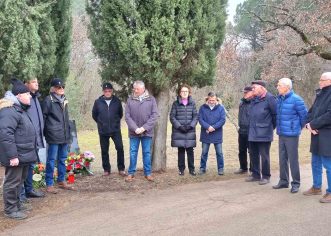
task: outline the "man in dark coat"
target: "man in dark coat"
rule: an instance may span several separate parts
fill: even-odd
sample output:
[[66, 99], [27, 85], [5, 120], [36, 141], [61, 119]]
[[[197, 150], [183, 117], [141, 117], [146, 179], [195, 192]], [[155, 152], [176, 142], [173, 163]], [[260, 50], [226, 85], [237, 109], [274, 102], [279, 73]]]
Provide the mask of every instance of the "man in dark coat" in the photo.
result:
[[[265, 82], [260, 80], [252, 81], [252, 86], [255, 98], [251, 101], [250, 114], [249, 137], [251, 155], [252, 171], [252, 175], [246, 179], [247, 182], [258, 181], [261, 186], [270, 182], [270, 147], [273, 140], [273, 131], [276, 127], [276, 115], [277, 105], [276, 98], [272, 94], [267, 91]], [[261, 174], [260, 167], [260, 156], [261, 158], [262, 173]]]
[[37, 160], [36, 147], [36, 132], [31, 120], [26, 111], [30, 104], [30, 100], [31, 96], [26, 86], [20, 80], [12, 80], [13, 85], [12, 92], [8, 91], [5, 95], [5, 98], [0, 100], [0, 163], [5, 166], [5, 177], [3, 187], [4, 213], [6, 217], [17, 219], [23, 219], [27, 217], [24, 211], [30, 210], [18, 200], [24, 181], [27, 176], [29, 165]]
[[315, 100], [312, 106], [308, 112], [308, 115], [306, 127], [311, 133], [311, 140], [310, 151], [312, 154], [312, 162], [313, 186], [308, 190], [303, 193], [303, 194], [308, 196], [313, 195], [318, 195], [322, 194], [322, 180], [323, 166], [326, 170], [327, 182], [327, 186], [326, 193], [320, 201], [322, 203], [331, 203], [331, 147], [330, 143], [331, 135], [331, 72], [327, 72], [322, 74], [319, 83], [320, 88], [317, 92]]
[[244, 94], [239, 106], [238, 121], [239, 128], [238, 133], [238, 138], [239, 160], [240, 166], [239, 170], [238, 170], [233, 173], [238, 174], [242, 174], [247, 173], [248, 169], [247, 152], [249, 152], [248, 132], [249, 128], [249, 110], [252, 97], [253, 99], [253, 94], [252, 87], [248, 86], [246, 86], [243, 90]]
[[44, 132], [45, 137], [48, 144], [48, 149], [46, 165], [46, 174], [45, 178], [47, 187], [46, 192], [55, 194], [58, 192], [54, 187], [54, 182], [53, 182], [55, 162], [57, 161], [57, 165], [58, 175], [57, 179], [58, 187], [67, 190], [73, 190], [73, 187], [66, 184], [65, 178], [66, 174], [66, 169], [65, 160], [67, 159], [68, 151], [68, 146], [71, 141], [69, 122], [68, 106], [68, 102], [64, 94], [64, 90], [65, 86], [61, 79], [55, 78], [51, 82], [50, 94], [45, 98], [42, 104], [42, 110], [45, 123]]
[[102, 164], [104, 171], [104, 176], [110, 175], [111, 171], [111, 166], [109, 162], [109, 139], [112, 138], [117, 152], [117, 165], [120, 176], [126, 176], [125, 170], [123, 145], [121, 131], [121, 125], [120, 123], [123, 116], [123, 110], [121, 102], [113, 93], [113, 87], [111, 83], [107, 82], [102, 85], [103, 91], [103, 95], [96, 99], [92, 111], [92, 116], [96, 123], [97, 123], [102, 157]]
[[[37, 154], [39, 149], [45, 147], [43, 139], [43, 134], [44, 122], [41, 107], [38, 98], [40, 95], [38, 91], [39, 87], [38, 80], [35, 78], [27, 80], [25, 84], [30, 92], [31, 98], [30, 106], [27, 112], [35, 128], [37, 137]], [[33, 171], [35, 164], [35, 162], [29, 166], [28, 175], [24, 183], [24, 187], [22, 189], [20, 197], [20, 201], [26, 201], [26, 197], [29, 198], [36, 198], [45, 196], [43, 192], [35, 190], [33, 187]]]
[[224, 107], [220, 103], [219, 105], [219, 100], [214, 92], [210, 92], [206, 98], [206, 103], [201, 106], [199, 110], [199, 122], [201, 126], [200, 141], [202, 144], [202, 151], [200, 165], [200, 174], [206, 174], [206, 169], [210, 144], [214, 144], [215, 149], [216, 153], [217, 163], [217, 170], [219, 175], [224, 175], [224, 161], [222, 148], [223, 136], [223, 126], [226, 120], [226, 115]]

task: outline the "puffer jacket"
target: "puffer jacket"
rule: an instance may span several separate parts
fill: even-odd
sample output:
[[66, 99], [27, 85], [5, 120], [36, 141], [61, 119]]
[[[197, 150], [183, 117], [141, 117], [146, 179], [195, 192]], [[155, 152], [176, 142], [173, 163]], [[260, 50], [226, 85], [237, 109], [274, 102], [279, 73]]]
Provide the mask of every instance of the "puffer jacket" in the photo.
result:
[[284, 96], [278, 96], [277, 101], [277, 134], [283, 136], [288, 136], [292, 137], [299, 136], [303, 127], [306, 123], [307, 111], [306, 107], [302, 98], [296, 94], [292, 90]]
[[[188, 99], [188, 103], [186, 106], [182, 103], [180, 98], [178, 97], [176, 101], [172, 105], [170, 116], [170, 120], [172, 125], [171, 146], [174, 147], [182, 147], [187, 148], [192, 147], [196, 147], [196, 130], [195, 130], [198, 120], [198, 116], [196, 106], [191, 96], [190, 95]], [[178, 128], [183, 125], [189, 126], [192, 128], [186, 133], [182, 133]]]
[[62, 104], [55, 96], [54, 93], [52, 93], [46, 97], [42, 103], [42, 111], [45, 123], [44, 128], [44, 134], [47, 144], [67, 144], [71, 143], [70, 129], [69, 122], [69, 118], [67, 102], [66, 98]]
[[16, 97], [10, 92], [7, 92], [4, 98], [0, 100], [0, 161], [2, 165], [6, 166], [10, 166], [10, 160], [17, 157], [19, 160], [19, 165], [27, 165], [36, 161], [37, 159], [37, 154], [36, 150], [37, 140], [35, 129], [29, 116], [25, 109], [20, 104]]

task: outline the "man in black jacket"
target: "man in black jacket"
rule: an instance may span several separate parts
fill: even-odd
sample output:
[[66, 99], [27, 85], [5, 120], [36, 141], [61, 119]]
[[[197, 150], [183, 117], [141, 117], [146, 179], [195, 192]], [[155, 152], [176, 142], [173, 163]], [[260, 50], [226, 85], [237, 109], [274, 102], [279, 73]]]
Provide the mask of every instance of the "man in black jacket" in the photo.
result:
[[30, 104], [30, 99], [31, 97], [28, 89], [21, 81], [14, 79], [16, 80], [12, 80], [13, 85], [12, 92], [8, 91], [5, 95], [5, 98], [0, 100], [0, 163], [5, 166], [5, 177], [3, 187], [4, 213], [6, 217], [17, 219], [23, 219], [27, 217], [24, 211], [30, 210], [18, 200], [22, 186], [27, 176], [29, 165], [37, 160], [36, 149], [36, 136], [35, 129], [26, 111]]
[[120, 123], [123, 116], [123, 110], [121, 102], [117, 97], [113, 95], [113, 87], [111, 83], [106, 82], [102, 85], [103, 91], [103, 95], [96, 99], [92, 111], [92, 116], [96, 123], [97, 123], [100, 143], [102, 156], [102, 164], [104, 171], [104, 176], [109, 176], [111, 172], [111, 166], [109, 160], [109, 141], [111, 137], [113, 140], [117, 154], [117, 166], [120, 176], [126, 176], [125, 170], [124, 157], [124, 152], [121, 131], [121, 125]]
[[44, 131], [45, 139], [48, 144], [48, 148], [46, 166], [46, 174], [45, 179], [47, 187], [46, 192], [55, 194], [58, 192], [54, 187], [54, 171], [55, 163], [57, 160], [57, 166], [58, 174], [57, 179], [58, 187], [67, 190], [73, 190], [73, 187], [66, 184], [65, 180], [66, 170], [65, 160], [67, 159], [68, 151], [68, 146], [71, 142], [69, 122], [68, 106], [68, 102], [64, 94], [64, 90], [65, 86], [61, 79], [55, 78], [51, 82], [50, 94], [45, 98], [42, 104], [42, 111], [45, 124]]
[[313, 195], [318, 195], [322, 194], [321, 185], [322, 187], [322, 179], [323, 165], [326, 170], [328, 188], [326, 189], [326, 193], [320, 201], [322, 203], [331, 203], [331, 147], [330, 143], [331, 135], [331, 72], [327, 72], [322, 74], [319, 83], [320, 88], [317, 92], [315, 100], [312, 106], [308, 112], [307, 122], [306, 127], [311, 133], [311, 142], [310, 151], [312, 154], [312, 162], [313, 186], [308, 190], [303, 193], [303, 194], [308, 196]]
[[247, 151], [249, 152], [248, 132], [249, 126], [249, 109], [251, 100], [253, 97], [252, 87], [248, 86], [243, 89], [244, 94], [239, 106], [238, 120], [239, 126], [238, 137], [239, 153], [239, 157], [240, 169], [234, 172], [236, 174], [242, 174], [247, 173], [248, 169], [247, 156]]
[[[27, 112], [35, 128], [37, 137], [37, 154], [39, 149], [45, 147], [43, 139], [43, 130], [44, 124], [42, 112], [38, 97], [40, 97], [38, 80], [34, 78], [27, 80], [25, 84], [30, 92], [31, 97], [30, 106]], [[29, 198], [33, 198], [44, 197], [44, 193], [40, 191], [36, 191], [33, 187], [33, 170], [36, 163], [32, 163], [29, 167], [28, 174], [21, 192], [20, 199], [22, 202], [26, 201], [26, 197]]]

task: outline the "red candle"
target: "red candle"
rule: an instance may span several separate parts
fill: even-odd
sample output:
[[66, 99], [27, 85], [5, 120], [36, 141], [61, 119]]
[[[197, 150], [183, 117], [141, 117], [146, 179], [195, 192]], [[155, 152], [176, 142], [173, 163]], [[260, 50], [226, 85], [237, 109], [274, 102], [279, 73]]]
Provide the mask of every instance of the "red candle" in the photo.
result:
[[72, 184], [72, 182], [73, 184], [75, 180], [74, 173], [73, 172], [69, 172], [68, 179], [68, 183]]

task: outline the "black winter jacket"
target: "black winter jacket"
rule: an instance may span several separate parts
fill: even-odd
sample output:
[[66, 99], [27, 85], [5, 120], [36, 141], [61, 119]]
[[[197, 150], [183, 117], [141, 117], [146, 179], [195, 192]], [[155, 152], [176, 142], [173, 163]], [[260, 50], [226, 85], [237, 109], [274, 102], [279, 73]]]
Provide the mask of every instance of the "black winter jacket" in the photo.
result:
[[16, 98], [11, 92], [7, 92], [5, 98], [0, 100], [0, 161], [2, 165], [6, 166], [10, 166], [10, 160], [17, 157], [19, 160], [19, 165], [26, 165], [34, 162], [37, 160], [36, 143], [37, 142], [35, 129], [30, 118], [25, 110], [21, 106]]
[[[196, 130], [195, 130], [198, 120], [198, 116], [196, 106], [191, 96], [188, 99], [188, 103], [185, 107], [181, 102], [181, 99], [179, 98], [173, 103], [170, 114], [170, 120], [172, 125], [171, 146], [174, 147], [182, 147], [186, 148], [191, 147], [196, 147]], [[186, 133], [184, 133], [179, 130], [179, 127], [183, 125], [189, 126], [192, 128]]]
[[249, 116], [250, 100], [248, 100], [244, 98], [242, 98], [239, 106], [238, 121], [239, 128], [239, 132], [240, 134], [244, 134], [248, 135], [249, 125]]
[[308, 112], [307, 122], [310, 123], [311, 128], [318, 131], [318, 135], [311, 135], [311, 144], [310, 149], [311, 153], [322, 156], [326, 156], [331, 158], [331, 147], [330, 143], [331, 135], [331, 86], [329, 86], [317, 91], [316, 97], [312, 106]]
[[66, 98], [62, 104], [55, 96], [54, 93], [52, 93], [46, 97], [42, 103], [42, 110], [45, 124], [44, 127], [44, 135], [46, 140], [48, 144], [67, 144], [71, 143], [70, 128], [69, 124], [68, 103]]
[[99, 98], [95, 100], [94, 105], [92, 111], [92, 116], [95, 121], [96, 122], [98, 127], [98, 131], [100, 135], [109, 135], [112, 133], [117, 132], [121, 130], [120, 122], [122, 117], [123, 117], [123, 110], [121, 102], [116, 96], [113, 96], [109, 105], [109, 107], [105, 100], [103, 95], [99, 97]]

